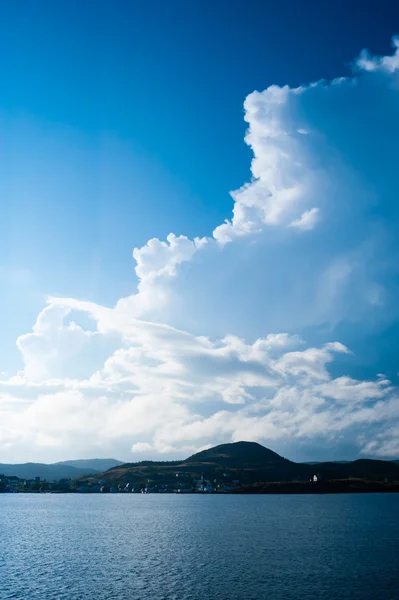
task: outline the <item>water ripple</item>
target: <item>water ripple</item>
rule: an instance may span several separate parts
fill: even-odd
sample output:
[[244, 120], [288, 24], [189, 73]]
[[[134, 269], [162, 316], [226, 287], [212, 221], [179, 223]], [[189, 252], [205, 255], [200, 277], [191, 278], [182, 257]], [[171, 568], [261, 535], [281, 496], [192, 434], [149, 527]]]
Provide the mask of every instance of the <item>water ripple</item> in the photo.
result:
[[307, 600], [312, 597], [321, 600], [391, 600], [399, 598], [399, 494], [385, 494], [325, 496], [242, 496], [114, 495], [4, 495], [0, 496], [0, 599], [29, 600], [198, 600], [206, 598], [225, 600]]

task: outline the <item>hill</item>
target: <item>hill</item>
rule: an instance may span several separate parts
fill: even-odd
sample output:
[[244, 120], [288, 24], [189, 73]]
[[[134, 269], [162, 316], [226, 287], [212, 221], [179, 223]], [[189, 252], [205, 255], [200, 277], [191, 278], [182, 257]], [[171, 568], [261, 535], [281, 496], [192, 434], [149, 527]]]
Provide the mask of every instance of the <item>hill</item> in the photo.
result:
[[383, 481], [388, 478], [399, 482], [399, 466], [393, 462], [363, 459], [346, 463], [330, 462], [313, 465], [292, 462], [260, 444], [249, 442], [238, 442], [230, 444], [225, 444], [201, 451], [181, 461], [165, 462], [146, 461], [137, 463], [128, 463], [117, 466], [104, 473], [81, 480], [90, 483], [102, 481], [112, 486], [130, 484], [135, 486], [144, 484], [150, 480], [155, 486], [159, 484], [176, 485], [176, 477], [190, 481], [203, 476], [207, 479], [221, 481], [237, 480], [246, 485], [262, 482], [279, 482], [308, 481], [317, 472], [323, 480], [357, 478], [378, 481]]
[[262, 467], [266, 465], [275, 465], [292, 464], [291, 462], [269, 449], [255, 442], [250, 442], [240, 441], [240, 442], [224, 444], [199, 452], [186, 459], [185, 463], [196, 464], [208, 463], [223, 466], [237, 468], [254, 468], [255, 466]]
[[317, 472], [321, 473], [324, 479], [348, 479], [353, 478], [366, 479], [376, 481], [382, 480], [386, 478], [399, 481], [399, 466], [391, 461], [385, 461], [369, 459], [359, 459], [354, 461], [345, 463], [332, 463], [334, 462], [321, 463], [317, 465]]

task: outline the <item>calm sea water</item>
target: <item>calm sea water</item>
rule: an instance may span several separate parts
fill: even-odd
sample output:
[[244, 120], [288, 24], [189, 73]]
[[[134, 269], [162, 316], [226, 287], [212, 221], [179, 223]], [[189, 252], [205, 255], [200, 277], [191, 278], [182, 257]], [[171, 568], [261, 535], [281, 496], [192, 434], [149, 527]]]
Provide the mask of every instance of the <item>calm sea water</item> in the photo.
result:
[[337, 599], [382, 600], [399, 598], [399, 494], [300, 496], [92, 495], [2, 495], [0, 501], [0, 599], [30, 600], [137, 599], [198, 600], [208, 599], [243, 600]]

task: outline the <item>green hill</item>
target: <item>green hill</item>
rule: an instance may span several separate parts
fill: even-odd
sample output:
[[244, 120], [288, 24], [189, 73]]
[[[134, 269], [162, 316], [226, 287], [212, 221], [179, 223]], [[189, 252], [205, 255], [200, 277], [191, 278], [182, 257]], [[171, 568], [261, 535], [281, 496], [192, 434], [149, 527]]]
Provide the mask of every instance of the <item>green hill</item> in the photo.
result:
[[399, 482], [399, 466], [393, 462], [364, 459], [345, 463], [320, 463], [312, 465], [290, 461], [258, 443], [248, 442], [227, 443], [201, 451], [181, 461], [158, 462], [154, 461], [145, 461], [138, 463], [128, 463], [117, 466], [104, 473], [85, 479], [93, 483], [102, 481], [112, 486], [129, 483], [136, 485], [150, 481], [154, 484], [175, 485], [177, 476], [191, 481], [203, 475], [207, 479], [221, 481], [238, 480], [243, 484], [254, 484], [260, 482], [279, 482], [308, 481], [316, 472], [323, 480], [355, 478], [382, 481], [388, 478]]

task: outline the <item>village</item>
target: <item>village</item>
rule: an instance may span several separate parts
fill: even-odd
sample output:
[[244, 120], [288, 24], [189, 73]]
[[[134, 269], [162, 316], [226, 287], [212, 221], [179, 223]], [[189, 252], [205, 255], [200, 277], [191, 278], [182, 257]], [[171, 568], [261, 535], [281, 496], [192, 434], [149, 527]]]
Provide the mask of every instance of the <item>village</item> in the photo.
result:
[[145, 494], [156, 493], [199, 493], [232, 492], [241, 485], [238, 479], [231, 480], [225, 473], [221, 480], [215, 479], [211, 480], [205, 479], [203, 475], [194, 479], [190, 473], [175, 473], [176, 482], [171, 483], [147, 479], [141, 482], [111, 485], [106, 480], [92, 481], [81, 481], [64, 478], [56, 481], [48, 481], [39, 477], [32, 479], [25, 479], [14, 476], [8, 476], [0, 475], [0, 492], [11, 493], [130, 493], [141, 493]]
[[[141, 481], [117, 483], [113, 484], [109, 481], [104, 479], [99, 480], [88, 478], [80, 480], [66, 478], [50, 481], [36, 477], [32, 479], [25, 479], [14, 476], [0, 475], [0, 493], [136, 493], [146, 494], [159, 493], [170, 493], [185, 494], [200, 493], [204, 494], [217, 493], [233, 493], [240, 490], [244, 485], [237, 479], [233, 479], [226, 473], [212, 479], [205, 478], [203, 474], [196, 477], [190, 472], [176, 472], [173, 481], [168, 480], [146, 478]], [[309, 481], [315, 483], [321, 481], [320, 475], [315, 473]], [[303, 482], [308, 480], [296, 476], [291, 482], [296, 483]]]

